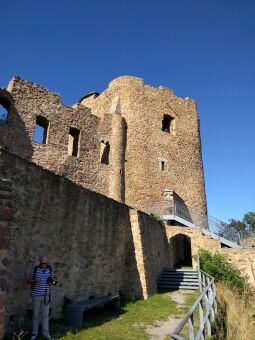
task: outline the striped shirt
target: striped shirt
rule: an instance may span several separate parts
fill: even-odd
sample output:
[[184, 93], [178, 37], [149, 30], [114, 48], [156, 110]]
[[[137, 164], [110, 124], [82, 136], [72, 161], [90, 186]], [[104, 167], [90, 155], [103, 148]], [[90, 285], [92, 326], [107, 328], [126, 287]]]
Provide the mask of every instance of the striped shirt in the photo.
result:
[[[52, 270], [50, 266], [48, 266], [45, 268], [41, 268], [38, 266], [36, 266], [31, 272], [31, 276], [35, 279], [37, 279], [41, 281], [33, 285], [32, 286], [32, 296], [42, 296], [49, 295], [49, 285], [47, 282], [48, 278], [53, 276]], [[35, 276], [34, 278], [34, 271], [36, 271]]]

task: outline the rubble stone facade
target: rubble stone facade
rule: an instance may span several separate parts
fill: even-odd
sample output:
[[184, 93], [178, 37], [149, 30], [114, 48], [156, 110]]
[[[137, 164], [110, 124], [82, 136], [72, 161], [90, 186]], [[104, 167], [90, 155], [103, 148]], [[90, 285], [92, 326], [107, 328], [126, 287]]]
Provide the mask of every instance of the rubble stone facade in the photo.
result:
[[25, 280], [34, 266], [38, 264], [38, 257], [43, 254], [47, 254], [59, 284], [52, 289], [52, 316], [56, 318], [60, 317], [63, 311], [65, 300], [68, 299], [74, 302], [96, 296], [111, 294], [120, 294], [133, 299], [138, 298], [146, 298], [157, 291], [156, 281], [161, 271], [169, 262], [168, 244], [164, 227], [156, 220], [150, 216], [129, 207], [123, 204], [77, 185], [71, 181], [46, 170], [24, 159], [0, 148], [0, 167], [1, 171], [0, 192], [0, 310], [0, 340], [4, 327], [7, 333], [16, 329], [29, 329], [31, 305], [31, 289]]
[[[8, 122], [0, 124], [0, 144], [11, 152], [21, 156], [59, 175], [63, 176], [84, 187], [100, 193], [119, 201], [146, 211], [150, 202], [161, 202], [163, 198], [163, 189], [170, 188], [177, 193], [187, 206], [201, 213], [206, 213], [206, 204], [198, 116], [194, 100], [187, 98], [183, 99], [175, 96], [172, 90], [161, 86], [157, 88], [145, 85], [141, 78], [124, 76], [115, 79], [103, 93], [85, 96], [71, 108], [62, 104], [60, 96], [47, 90], [36, 84], [14, 77], [6, 90], [0, 90], [0, 105], [5, 99], [9, 104]], [[38, 143], [32, 141], [36, 124], [44, 127], [44, 142]]]
[[[164, 203], [166, 193], [172, 201], [175, 196], [188, 209], [206, 214], [206, 204], [198, 118], [195, 102], [189, 98], [181, 99], [174, 95], [172, 90], [162, 87], [157, 88], [145, 85], [142, 79], [133, 77], [121, 77], [114, 80], [102, 94], [92, 93], [84, 96], [72, 107], [63, 106], [60, 96], [36, 84], [14, 77], [6, 90], [0, 88], [0, 103], [8, 114], [7, 119], [0, 119], [0, 337], [16, 329], [28, 329], [29, 312], [31, 308], [30, 289], [26, 281], [26, 276], [37, 262], [39, 255], [48, 254], [60, 285], [53, 290], [52, 317], [60, 317], [66, 298], [74, 302], [94, 296], [119, 293], [132, 298], [146, 298], [157, 291], [157, 278], [164, 267], [173, 267], [185, 256], [181, 241], [185, 237], [190, 241], [191, 256], [195, 255], [200, 247], [216, 251], [221, 251], [231, 258], [236, 265], [249, 274], [250, 281], [254, 284], [254, 251], [222, 249], [220, 242], [203, 235], [199, 229], [165, 225], [144, 212], [152, 202]], [[33, 140], [37, 126], [43, 131], [40, 143]], [[195, 269], [196, 265], [194, 258], [192, 264]]]

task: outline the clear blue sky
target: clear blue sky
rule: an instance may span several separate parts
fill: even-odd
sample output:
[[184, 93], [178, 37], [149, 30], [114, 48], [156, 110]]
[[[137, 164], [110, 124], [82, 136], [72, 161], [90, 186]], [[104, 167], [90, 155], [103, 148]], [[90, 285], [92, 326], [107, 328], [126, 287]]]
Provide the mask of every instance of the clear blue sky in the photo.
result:
[[144, 78], [146, 83], [155, 86], [163, 85], [172, 88], [177, 96], [184, 97], [189, 96], [197, 101], [200, 117], [204, 167], [208, 207], [210, 214], [221, 219], [241, 218], [246, 211], [255, 211], [255, 162], [254, 158], [255, 92], [255, 1], [249, 0], [74, 0], [47, 0], [41, 1], [11, 0], [1, 2], [0, 86], [5, 88], [14, 74], [35, 82], [62, 95], [64, 104], [70, 105], [74, 103], [84, 94], [90, 91], [103, 91], [111, 80], [120, 75], [132, 75]]

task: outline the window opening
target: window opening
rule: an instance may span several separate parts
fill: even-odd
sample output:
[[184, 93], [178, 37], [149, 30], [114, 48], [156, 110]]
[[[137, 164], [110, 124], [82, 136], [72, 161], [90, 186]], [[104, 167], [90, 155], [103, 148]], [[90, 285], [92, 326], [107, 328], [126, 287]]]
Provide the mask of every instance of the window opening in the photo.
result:
[[162, 131], [167, 133], [171, 133], [170, 132], [174, 134], [175, 130], [174, 132], [174, 118], [173, 118], [170, 116], [165, 114], [163, 117], [162, 124]]
[[36, 119], [36, 123], [34, 131], [33, 141], [37, 143], [46, 144], [47, 144], [48, 140], [48, 132], [49, 122], [45, 117], [41, 116], [37, 116]]
[[11, 105], [9, 101], [4, 99], [0, 99], [0, 124], [1, 122], [3, 123], [7, 122], [10, 108]]
[[70, 128], [69, 131], [68, 149], [68, 154], [72, 156], [78, 157], [79, 149], [79, 142], [80, 130], [75, 128]]
[[109, 163], [110, 146], [109, 142], [107, 142], [101, 141], [101, 163], [104, 164], [108, 165]]
[[166, 166], [166, 165], [165, 161], [161, 161], [161, 171], [164, 171]]

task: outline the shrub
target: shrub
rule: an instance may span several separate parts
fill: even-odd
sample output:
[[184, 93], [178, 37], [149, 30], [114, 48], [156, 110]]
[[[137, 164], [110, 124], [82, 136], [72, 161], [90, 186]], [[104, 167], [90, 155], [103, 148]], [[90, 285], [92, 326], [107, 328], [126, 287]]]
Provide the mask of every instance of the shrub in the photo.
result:
[[200, 249], [198, 254], [200, 261], [200, 266], [203, 271], [215, 278], [215, 282], [222, 282], [228, 287], [237, 291], [241, 294], [245, 293], [248, 288], [247, 278], [242, 275], [241, 271], [234, 266], [228, 262], [224, 255], [217, 252], [213, 255], [208, 250]]

